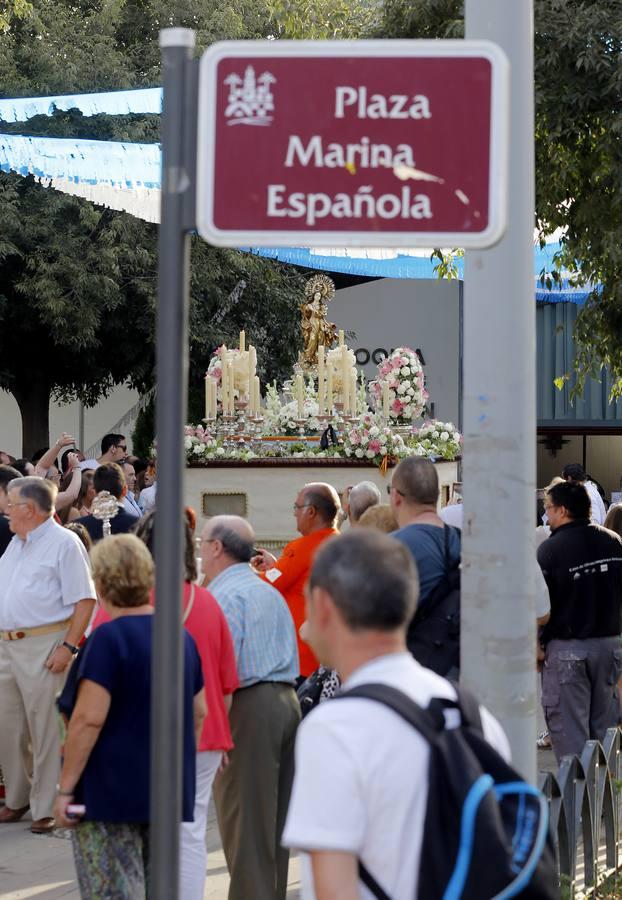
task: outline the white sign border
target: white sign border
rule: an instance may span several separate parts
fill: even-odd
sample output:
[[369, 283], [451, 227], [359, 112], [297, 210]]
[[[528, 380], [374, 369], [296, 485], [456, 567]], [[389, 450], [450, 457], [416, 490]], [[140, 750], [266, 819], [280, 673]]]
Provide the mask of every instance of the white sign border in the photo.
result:
[[[509, 137], [510, 69], [507, 57], [498, 45], [487, 41], [453, 40], [276, 41], [225, 41], [214, 43], [201, 56], [199, 72], [196, 217], [197, 231], [202, 238], [215, 246], [309, 247], [459, 247], [467, 249], [483, 249], [493, 246], [503, 237], [507, 226]], [[481, 232], [333, 231], [306, 229], [283, 231], [246, 230], [238, 231], [218, 229], [213, 220], [214, 155], [216, 128], [216, 72], [218, 63], [225, 58], [261, 58], [274, 56], [289, 57], [437, 57], [487, 58], [491, 63], [492, 81], [489, 175], [489, 206], [488, 227]]]

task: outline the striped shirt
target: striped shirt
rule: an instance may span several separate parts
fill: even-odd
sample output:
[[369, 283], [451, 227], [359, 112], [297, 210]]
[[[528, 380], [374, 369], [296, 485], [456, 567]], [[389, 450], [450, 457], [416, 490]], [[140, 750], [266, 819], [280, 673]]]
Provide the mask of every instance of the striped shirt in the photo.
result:
[[260, 579], [245, 562], [228, 567], [209, 583], [209, 589], [223, 610], [232, 635], [241, 689], [260, 682], [288, 682], [293, 684], [299, 672], [299, 667], [295, 628], [290, 612], [281, 594], [274, 588]]

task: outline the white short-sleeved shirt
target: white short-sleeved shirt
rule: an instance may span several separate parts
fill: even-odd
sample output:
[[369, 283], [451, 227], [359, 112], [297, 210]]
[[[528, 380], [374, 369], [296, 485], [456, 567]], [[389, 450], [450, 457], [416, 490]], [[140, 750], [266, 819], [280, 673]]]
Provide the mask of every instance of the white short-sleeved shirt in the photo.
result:
[[96, 597], [89, 559], [82, 543], [76, 535], [59, 525], [51, 518], [28, 534], [25, 541], [15, 535], [0, 560], [0, 630], [12, 630], [35, 627], [63, 621], [71, 617], [76, 603], [81, 600]]
[[[392, 900], [410, 900], [417, 895], [419, 865], [428, 789], [427, 776], [430, 746], [416, 730], [391, 710], [374, 701], [362, 699], [323, 702], [301, 725], [296, 742], [296, 773], [283, 840], [285, 846], [303, 851], [330, 850], [354, 853], [361, 860]], [[455, 690], [449, 682], [421, 666], [407, 652], [381, 656], [356, 670], [344, 684], [344, 690], [365, 683], [387, 683], [403, 691], [425, 708], [433, 697], [455, 699]], [[506, 760], [510, 758], [509, 744], [501, 727], [488, 711], [481, 708], [484, 736]], [[304, 851], [301, 860], [302, 900], [315, 900], [310, 858]], [[373, 895], [361, 884], [359, 897], [373, 900]]]
[[439, 515], [445, 524], [458, 528], [462, 531], [464, 516], [464, 507], [463, 503], [453, 503], [445, 506], [441, 509]]
[[86, 459], [79, 463], [80, 470], [93, 470], [98, 468], [100, 464], [95, 458], [89, 458], [91, 459]]

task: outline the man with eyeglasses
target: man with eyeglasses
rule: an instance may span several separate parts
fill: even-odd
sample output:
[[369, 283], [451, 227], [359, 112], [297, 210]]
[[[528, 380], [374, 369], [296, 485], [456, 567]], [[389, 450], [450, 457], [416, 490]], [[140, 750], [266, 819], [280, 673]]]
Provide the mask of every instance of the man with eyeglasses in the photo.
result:
[[96, 469], [103, 464], [111, 462], [119, 464], [127, 457], [128, 453], [126, 437], [120, 434], [111, 433], [106, 435], [102, 438], [101, 447], [101, 457], [86, 459], [79, 463], [82, 470], [89, 469]]
[[60, 768], [60, 745], [55, 699], [91, 617], [95, 601], [95, 589], [85, 548], [77, 536], [53, 521], [54, 505], [57, 489], [51, 482], [35, 476], [17, 478], [9, 483], [7, 510], [13, 539], [0, 560], [0, 763], [6, 784], [6, 805], [0, 812], [0, 825], [18, 822], [30, 808], [33, 820], [29, 829], [36, 834], [48, 833], [54, 829], [53, 809]]
[[289, 852], [280, 843], [293, 780], [295, 735], [300, 718], [300, 708], [293, 685], [299, 669], [294, 626], [283, 596], [268, 583], [262, 582], [248, 565], [253, 552], [254, 534], [250, 524], [240, 517], [221, 515], [207, 520], [201, 538], [202, 571], [227, 620], [233, 642], [240, 688], [233, 693], [230, 716], [233, 745], [228, 766], [216, 777], [213, 792], [223, 846], [231, 878], [228, 900], [286, 900]]
[[300, 661], [300, 676], [303, 680], [318, 668], [319, 663], [311, 648], [300, 636], [300, 629], [306, 618], [304, 592], [315, 553], [323, 542], [339, 533], [336, 526], [341, 507], [338, 495], [333, 487], [324, 483], [309, 483], [300, 491], [293, 506], [297, 529], [301, 537], [287, 544], [278, 559], [265, 549], [261, 549], [251, 562], [264, 579], [275, 587], [283, 596], [290, 610], [296, 628]]

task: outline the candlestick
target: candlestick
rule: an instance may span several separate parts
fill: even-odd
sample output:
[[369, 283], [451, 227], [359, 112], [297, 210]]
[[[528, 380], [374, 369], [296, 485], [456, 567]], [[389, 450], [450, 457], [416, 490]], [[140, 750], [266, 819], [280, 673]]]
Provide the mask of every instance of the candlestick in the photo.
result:
[[346, 346], [342, 346], [341, 361], [341, 388], [342, 386], [341, 401], [343, 403], [344, 411], [348, 409], [349, 377], [349, 360]]
[[304, 384], [303, 377], [300, 373], [296, 377], [296, 393], [298, 416], [299, 419], [302, 419], [304, 414]]
[[350, 376], [350, 394], [349, 398], [351, 415], [355, 417], [357, 410], [357, 374], [356, 369], [352, 369]]
[[327, 368], [326, 387], [326, 407], [328, 412], [331, 413], [333, 406], [333, 373], [332, 366], [329, 365]]
[[338, 343], [339, 347], [343, 347], [344, 345], [344, 330], [340, 329], [338, 332]]
[[245, 331], [241, 330], [239, 334], [239, 349], [241, 353], [245, 352]]
[[256, 351], [254, 345], [249, 345], [248, 368], [248, 390], [249, 402], [252, 398], [252, 392], [255, 374], [256, 372]]
[[318, 410], [319, 414], [323, 414], [325, 411], [325, 387], [324, 383], [325, 367], [325, 348], [323, 344], [318, 347]]
[[233, 362], [229, 361], [227, 364], [227, 382], [228, 386], [227, 407], [227, 411], [230, 415], [234, 415], [234, 379]]
[[389, 385], [387, 381], [382, 381], [382, 399], [383, 417], [387, 423], [389, 420], [389, 408], [390, 402], [389, 389]]

